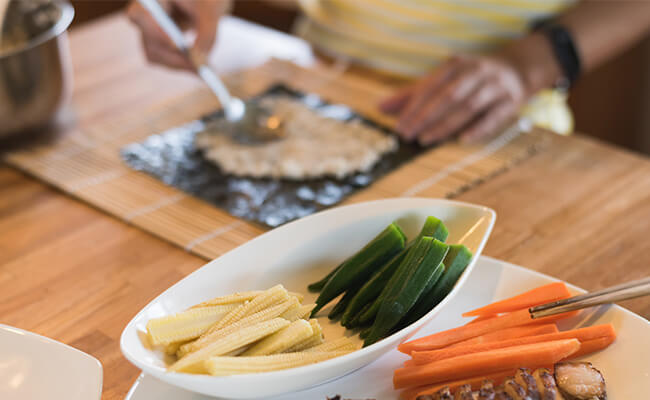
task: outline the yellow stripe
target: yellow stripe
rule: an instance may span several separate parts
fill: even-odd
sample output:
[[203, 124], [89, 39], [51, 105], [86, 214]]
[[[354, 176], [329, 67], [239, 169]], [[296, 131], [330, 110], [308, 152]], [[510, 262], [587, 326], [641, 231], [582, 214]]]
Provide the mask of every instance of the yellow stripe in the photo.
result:
[[308, 21], [309, 26], [302, 36], [307, 40], [314, 43], [315, 47], [327, 54], [337, 57], [342, 55], [346, 56], [360, 64], [381, 70], [408, 76], [415, 76], [423, 74], [430, 70], [442, 60], [440, 59], [430, 58], [430, 59], [401, 55], [396, 55], [377, 49], [372, 46], [349, 40], [330, 31], [326, 31], [319, 27], [311, 21]]
[[359, 47], [363, 53], [370, 57], [381, 57], [388, 54], [397, 59], [413, 59], [425, 61], [431, 60], [442, 59], [449, 57], [451, 53], [449, 49], [440, 49], [440, 51], [427, 51], [427, 49], [416, 51], [402, 47], [387, 45], [380, 40], [375, 40], [368, 38], [350, 38], [347, 34], [342, 34], [331, 29], [327, 26], [323, 26], [314, 21], [310, 21], [309, 30], [314, 30], [318, 36], [331, 38], [329, 40], [337, 39], [345, 42], [347, 46]]
[[[402, 1], [398, 4], [387, 0], [355, 0], [355, 2], [365, 3], [372, 7], [384, 9], [389, 11], [394, 14], [400, 14], [409, 18], [416, 19], [423, 19], [436, 24], [443, 24], [450, 27], [471, 27], [477, 23], [488, 22], [490, 25], [511, 31], [519, 31], [526, 30], [528, 26], [528, 21], [519, 17], [502, 13], [495, 12], [488, 9], [467, 6], [449, 1], [437, 1], [433, 0], [427, 3], [427, 7], [419, 7], [415, 4], [409, 1]], [[456, 15], [443, 14], [443, 12], [452, 12]], [[468, 16], [477, 18], [467, 18]]]
[[314, 44], [329, 52], [344, 54], [366, 64], [405, 72], [424, 71], [453, 53], [485, 51], [526, 34], [532, 21], [547, 17], [565, 8], [576, 0], [368, 0], [298, 0], [312, 22], [303, 24], [303, 35]]
[[461, 9], [461, 13], [468, 9], [491, 9], [495, 13], [499, 13], [504, 12], [516, 15], [525, 15], [521, 12], [529, 12], [526, 14], [543, 14], [554, 13], [566, 8], [576, 0], [407, 0], [400, 3], [404, 4], [409, 2], [414, 3], [420, 6], [451, 10], [455, 12]]
[[[483, 31], [472, 28], [468, 29], [467, 27], [453, 28], [437, 26], [426, 20], [413, 21], [412, 19], [406, 18], [400, 16], [383, 13], [377, 9], [367, 8], [357, 3], [357, 1], [341, 0], [330, 0], [324, 3], [327, 4], [327, 9], [339, 9], [337, 16], [346, 13], [354, 15], [357, 18], [364, 18], [376, 22], [377, 25], [385, 25], [391, 28], [407, 33], [420, 33], [424, 35], [438, 35], [449, 38], [470, 41], [480, 41], [493, 42], [507, 38], [511, 38], [516, 37], [514, 33], [495, 32]], [[304, 0], [299, 2], [302, 4]]]
[[[488, 5], [506, 6], [515, 9], [522, 9], [544, 13], [555, 13], [567, 8], [576, 2], [575, 0], [475, 0], [476, 3]], [[430, 0], [416, 0], [419, 1], [427, 2]]]
[[316, 22], [322, 30], [331, 30], [347, 40], [353, 40], [360, 43], [372, 46], [380, 51], [386, 51], [399, 53], [403, 53], [407, 56], [412, 54], [432, 58], [448, 57], [449, 52], [449, 48], [430, 43], [425, 46], [414, 41], [403, 40], [374, 29], [364, 24], [360, 21], [352, 17], [347, 13], [341, 13], [335, 17], [329, 13], [324, 12], [312, 4], [302, 9], [306, 15]]

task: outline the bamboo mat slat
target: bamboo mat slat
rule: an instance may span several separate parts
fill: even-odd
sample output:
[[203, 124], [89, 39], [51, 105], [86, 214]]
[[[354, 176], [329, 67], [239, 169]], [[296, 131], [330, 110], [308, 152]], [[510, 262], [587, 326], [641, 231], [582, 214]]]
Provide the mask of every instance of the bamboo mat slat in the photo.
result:
[[[119, 150], [124, 146], [194, 119], [215, 109], [217, 105], [211, 94], [204, 90], [197, 90], [187, 95], [164, 100], [115, 117], [111, 122], [87, 128], [73, 130], [54, 143], [6, 154], [5, 162], [124, 221], [162, 238], [206, 259], [212, 259], [264, 232], [266, 228], [236, 218], [224, 211], [165, 184], [143, 173], [131, 170], [120, 158]], [[452, 197], [492, 177], [541, 150], [548, 141], [547, 132], [534, 129], [527, 133], [519, 133], [481, 145], [464, 146], [454, 142], [448, 142], [425, 153], [380, 179], [369, 187], [348, 197], [343, 204], [400, 196]], [[280, 82], [299, 91], [317, 93], [328, 101], [345, 103], [361, 114], [389, 128], [395, 121], [376, 110], [376, 100], [389, 93], [391, 88], [359, 76], [335, 74], [323, 69], [305, 69], [284, 61], [273, 60], [258, 68], [227, 76], [228, 83], [239, 96], [250, 96], [262, 91], [271, 85]]]

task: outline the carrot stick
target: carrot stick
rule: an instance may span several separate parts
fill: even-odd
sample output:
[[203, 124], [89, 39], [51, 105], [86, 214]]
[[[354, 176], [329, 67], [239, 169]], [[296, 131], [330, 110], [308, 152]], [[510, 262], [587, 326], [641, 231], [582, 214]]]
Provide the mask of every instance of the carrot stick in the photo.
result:
[[554, 301], [560, 300], [571, 296], [569, 290], [563, 282], [555, 282], [531, 290], [516, 296], [508, 298], [462, 314], [463, 317], [480, 316], [487, 316], [524, 309]]
[[453, 344], [447, 347], [453, 348], [456, 347], [463, 347], [468, 345], [472, 345], [507, 340], [524, 337], [546, 334], [559, 332], [556, 325], [551, 323], [552, 324], [531, 325], [527, 325], [504, 329], [492, 332]]
[[404, 343], [398, 346], [398, 350], [409, 355], [411, 351], [432, 350], [488, 333], [503, 329], [524, 325], [546, 323], [558, 320], [566, 317], [568, 313], [554, 315], [533, 320], [527, 308], [498, 316], [494, 318], [478, 322], [474, 324], [462, 326]]
[[580, 349], [575, 353], [564, 359], [572, 359], [576, 358], [602, 350], [606, 348], [615, 341], [616, 337], [615, 335], [611, 336], [604, 336], [599, 338], [583, 341], [581, 343]]
[[494, 314], [496, 315], [482, 315], [475, 318], [468, 322], [466, 325], [470, 325], [474, 323], [490, 319], [494, 318], [498, 315]]
[[528, 310], [521, 310], [521, 311], [508, 314], [491, 319], [437, 333], [399, 345], [398, 350], [404, 353], [409, 354], [413, 351], [431, 350], [444, 347], [448, 345], [498, 330], [528, 324], [531, 320]]
[[450, 381], [428, 385], [420, 386], [409, 388], [401, 392], [400, 396], [402, 400], [416, 400], [418, 396], [427, 395], [433, 395], [445, 386], [449, 386], [450, 390], [453, 392], [459, 387], [465, 384], [469, 384], [472, 386], [472, 390], [478, 390], [484, 380], [488, 379], [493, 381], [495, 387], [503, 382], [507, 378], [515, 375], [516, 370], [514, 369], [513, 369], [465, 379]]
[[393, 382], [395, 389], [399, 389], [414, 386], [430, 384], [481, 375], [489, 372], [510, 370], [514, 368], [553, 364], [562, 359], [569, 356], [579, 350], [580, 342], [576, 339], [562, 340], [511, 347], [466, 355], [414, 367], [405, 367], [395, 370]]
[[[555, 333], [517, 338], [513, 339], [494, 342], [483, 343], [458, 347], [452, 347], [429, 351], [415, 351], [411, 353], [412, 361], [408, 366], [419, 365], [454, 357], [508, 347], [558, 340], [569, 339], [577, 339], [581, 342], [581, 346], [577, 353], [571, 356], [576, 358], [576, 354], [582, 352], [585, 344], [590, 343], [586, 349], [587, 353], [595, 351], [605, 347], [611, 343], [616, 336], [613, 326], [609, 324], [600, 325]], [[592, 344], [595, 346], [602, 346], [591, 351], [591, 340], [605, 338], [609, 340]]]

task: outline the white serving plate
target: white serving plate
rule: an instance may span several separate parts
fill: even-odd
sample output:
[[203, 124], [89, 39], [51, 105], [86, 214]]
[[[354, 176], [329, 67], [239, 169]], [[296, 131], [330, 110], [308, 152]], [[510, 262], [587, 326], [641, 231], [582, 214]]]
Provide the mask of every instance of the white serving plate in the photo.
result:
[[[306, 285], [320, 278], [370, 240], [391, 222], [397, 220], [409, 238], [415, 238], [427, 216], [433, 215], [443, 220], [450, 232], [448, 243], [463, 243], [476, 255], [480, 254], [494, 225], [495, 213], [490, 208], [446, 200], [417, 198], [401, 198], [375, 201], [335, 208], [309, 216], [268, 232], [214, 260], [177, 283], [151, 302], [130, 321], [121, 336], [121, 349], [126, 358], [146, 373], [172, 385], [206, 395], [239, 399], [262, 398], [305, 389], [345, 375], [366, 365], [388, 352], [408, 337], [446, 306], [466, 280], [475, 263], [476, 256], [446, 299], [419, 321], [385, 339], [365, 348], [335, 359], [307, 366], [274, 372], [217, 377], [167, 372], [162, 354], [147, 349], [141, 342], [138, 332], [144, 332], [147, 320], [181, 311], [210, 298], [238, 291], [267, 288], [281, 282], [288, 290], [306, 293], [305, 303], [315, 301], [316, 295], [307, 292]], [[352, 334], [326, 317], [329, 307], [319, 314], [324, 316], [319, 318], [326, 338], [334, 338]], [[350, 336], [354, 340], [359, 340], [357, 336]]]
[[[650, 323], [643, 318], [619, 306], [610, 306], [586, 310], [578, 317], [562, 324], [561, 329], [612, 322], [618, 334], [617, 340], [605, 350], [582, 358], [592, 362], [604, 374], [609, 400], [646, 399], [650, 389]], [[452, 302], [418, 332], [417, 336], [422, 336], [461, 325], [466, 322], [461, 313], [557, 280], [548, 276], [498, 260], [482, 256], [465, 284]], [[276, 397], [268, 400], [324, 400], [337, 394], [346, 399], [396, 400], [399, 393], [392, 389], [392, 374], [408, 357], [394, 349], [368, 366], [335, 381], [307, 390]], [[207, 400], [211, 397], [200, 395], [169, 385], [143, 373], [134, 384], [124, 400]], [[568, 285], [574, 293], [584, 293], [581, 289]]]
[[39, 335], [16, 328], [0, 324], [0, 400], [100, 400], [102, 389], [102, 367], [98, 360], [91, 356], [67, 345]]

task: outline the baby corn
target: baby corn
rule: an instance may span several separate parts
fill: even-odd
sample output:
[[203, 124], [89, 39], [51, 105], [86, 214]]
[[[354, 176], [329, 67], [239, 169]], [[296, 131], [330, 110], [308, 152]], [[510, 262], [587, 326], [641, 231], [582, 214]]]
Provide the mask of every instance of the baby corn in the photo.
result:
[[300, 309], [303, 307], [297, 301], [293, 304], [279, 316], [291, 322], [292, 322], [298, 319], [299, 319], [299, 314], [301, 313]]
[[235, 357], [212, 357], [205, 362], [205, 368], [211, 375], [218, 376], [252, 373], [256, 373], [272, 371], [291, 368], [311, 364], [333, 358], [349, 353], [346, 351], [338, 351], [334, 352], [291, 353], [247, 357], [245, 356]]
[[300, 293], [296, 292], [288, 292], [289, 295], [293, 297], [296, 297], [301, 304], [304, 299], [304, 295]]
[[293, 322], [288, 326], [263, 339], [255, 344], [241, 355], [243, 356], [259, 356], [279, 353], [312, 336], [313, 329], [310, 323], [302, 319]]
[[168, 344], [164, 346], [164, 350], [165, 354], [170, 355], [175, 355], [179, 349], [182, 345], [188, 343], [186, 342], [174, 342]]
[[199, 304], [193, 306], [192, 308], [204, 307], [209, 306], [229, 304], [238, 303], [243, 303], [251, 300], [263, 291], [248, 291], [246, 292], [240, 292], [224, 296], [220, 296], [206, 301]]
[[278, 317], [288, 309], [292, 307], [298, 307], [298, 301], [295, 297], [246, 317], [232, 324], [220, 329], [215, 329], [211, 328], [202, 335], [196, 340], [181, 346], [176, 353], [179, 358], [183, 357], [187, 354], [196, 351], [217, 339], [243, 328], [257, 323], [267, 321], [272, 319]]
[[[248, 326], [252, 323], [270, 319], [280, 316], [285, 313], [290, 309], [297, 307], [301, 307], [297, 299], [293, 297], [290, 297], [286, 300], [278, 303], [246, 316], [241, 319], [226, 326], [220, 327], [216, 324], [209, 328], [202, 336], [206, 336], [220, 330], [226, 329], [244, 320], [249, 321]], [[247, 325], [235, 325], [240, 327], [247, 326]]]
[[308, 318], [311, 314], [312, 311], [316, 306], [315, 302], [310, 304], [304, 305], [300, 307], [300, 311], [301, 313], [298, 318], [304, 319], [308, 319]]
[[313, 336], [296, 345], [292, 347], [286, 351], [284, 351], [288, 353], [293, 352], [302, 352], [319, 345], [324, 342], [323, 336]]
[[187, 341], [198, 337], [205, 332], [214, 324], [230, 312], [236, 309], [237, 305], [217, 305], [219, 306], [204, 307], [195, 309], [191, 309], [177, 314], [149, 320], [146, 327], [148, 335], [152, 345], [166, 345], [175, 342]]
[[343, 351], [353, 351], [358, 350], [360, 346], [357, 346], [356, 344], [346, 337], [342, 337], [329, 342], [325, 342], [319, 345], [306, 349], [305, 352], [320, 352]]
[[311, 336], [285, 350], [285, 353], [297, 352], [314, 347], [323, 343], [323, 339], [322, 328], [316, 319], [310, 319], [309, 322], [313, 330], [313, 332]]
[[[251, 300], [263, 292], [261, 291], [248, 291], [244, 292], [240, 292], [224, 296], [220, 296], [195, 305], [190, 308], [204, 307], [208, 306], [229, 304], [238, 303], [243, 303]], [[304, 295], [300, 293], [294, 292], [288, 292], [289, 296], [296, 297], [300, 303], [304, 300]]]
[[241, 305], [234, 309], [221, 319], [214, 325], [214, 330], [220, 329], [240, 320], [245, 317], [260, 311], [271, 306], [289, 299], [289, 295], [282, 285], [277, 285], [261, 293], [250, 301]]
[[192, 353], [187, 355], [169, 367], [169, 371], [180, 372], [201, 373], [204, 371], [203, 362], [211, 357], [225, 354], [257, 341], [289, 325], [288, 321], [281, 318], [276, 318], [271, 320], [258, 323], [241, 329], [218, 339], [206, 346]]
[[299, 305], [299, 304], [294, 307], [290, 308], [281, 315], [281, 317], [288, 320], [293, 322], [298, 319], [304, 319], [310, 314], [312, 310], [316, 305], [315, 304]]

